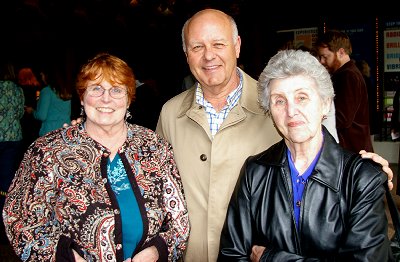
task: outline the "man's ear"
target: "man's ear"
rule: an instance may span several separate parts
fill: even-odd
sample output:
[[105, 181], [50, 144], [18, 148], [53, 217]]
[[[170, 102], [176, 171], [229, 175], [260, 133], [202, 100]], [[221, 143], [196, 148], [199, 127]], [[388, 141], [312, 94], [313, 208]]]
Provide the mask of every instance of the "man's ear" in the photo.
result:
[[344, 49], [345, 48], [339, 48], [338, 52], [340, 60], [341, 59], [343, 58], [343, 56], [347, 55]]

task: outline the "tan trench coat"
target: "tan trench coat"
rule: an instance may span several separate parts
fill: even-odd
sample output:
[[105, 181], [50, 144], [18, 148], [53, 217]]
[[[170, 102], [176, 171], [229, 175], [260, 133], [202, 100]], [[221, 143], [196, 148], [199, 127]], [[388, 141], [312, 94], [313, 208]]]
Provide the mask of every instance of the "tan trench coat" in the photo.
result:
[[204, 108], [195, 102], [195, 86], [188, 90], [174, 97], [164, 104], [159, 119], [156, 131], [172, 144], [177, 165], [181, 175], [188, 207], [191, 229], [188, 246], [184, 260], [189, 262], [204, 261], [216, 261], [219, 247], [220, 235], [225, 218], [228, 204], [242, 166], [247, 157], [258, 153], [266, 149], [281, 139], [273, 125], [271, 118], [265, 115], [257, 101], [257, 81], [239, 69], [243, 77], [243, 91], [238, 104], [232, 110], [224, 121], [220, 129], [213, 139], [209, 127]]

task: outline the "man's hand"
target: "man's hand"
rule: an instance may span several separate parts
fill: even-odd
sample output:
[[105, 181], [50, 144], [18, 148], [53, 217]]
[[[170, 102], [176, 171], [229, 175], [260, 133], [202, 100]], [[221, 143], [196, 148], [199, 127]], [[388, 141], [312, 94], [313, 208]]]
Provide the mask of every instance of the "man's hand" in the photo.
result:
[[261, 257], [263, 253], [266, 248], [267, 247], [254, 245], [252, 248], [252, 254], [251, 252], [250, 258], [251, 262], [256, 262], [260, 261]]
[[159, 257], [159, 254], [157, 249], [155, 246], [151, 246], [141, 251], [133, 257], [131, 261], [134, 262], [154, 262], [158, 261]]
[[358, 153], [360, 153], [362, 158], [368, 158], [373, 160], [373, 161], [382, 165], [382, 170], [387, 174], [388, 178], [388, 186], [390, 190], [392, 190], [394, 186], [392, 181], [393, 177], [393, 171], [390, 169], [388, 161], [379, 155], [375, 153], [367, 152], [364, 150], [362, 150]]
[[76, 262], [85, 262], [87, 261], [83, 258], [73, 249], [73, 251], [72, 249], [74, 255], [75, 261]]
[[[71, 122], [71, 126], [75, 126], [75, 125], [80, 123], [82, 122], [82, 118], [80, 117], [75, 120], [72, 120]], [[68, 123], [64, 123], [63, 126], [64, 128], [69, 126], [69, 125]]]

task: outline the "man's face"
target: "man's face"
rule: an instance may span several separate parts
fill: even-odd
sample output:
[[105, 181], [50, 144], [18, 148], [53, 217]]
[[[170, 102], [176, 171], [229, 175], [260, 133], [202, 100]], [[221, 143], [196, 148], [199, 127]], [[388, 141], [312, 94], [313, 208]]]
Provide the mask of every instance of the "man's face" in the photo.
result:
[[193, 18], [186, 30], [185, 35], [185, 39], [187, 50], [186, 54], [188, 63], [191, 71], [203, 88], [225, 87], [236, 73], [237, 58], [239, 57], [240, 49], [240, 40], [239, 36], [234, 43], [232, 32], [232, 27], [229, 20], [224, 16], [215, 12], [206, 12], [200, 14]]
[[325, 67], [331, 75], [332, 74], [338, 69], [340, 68], [341, 64], [337, 56], [337, 52], [333, 52], [328, 49], [328, 47], [319, 47], [318, 50], [318, 58], [321, 64], [325, 66]]

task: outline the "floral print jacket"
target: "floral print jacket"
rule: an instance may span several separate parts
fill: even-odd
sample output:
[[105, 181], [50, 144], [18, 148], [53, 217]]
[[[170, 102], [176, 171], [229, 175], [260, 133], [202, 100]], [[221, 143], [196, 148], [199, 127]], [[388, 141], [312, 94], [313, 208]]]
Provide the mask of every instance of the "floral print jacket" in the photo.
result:
[[[24, 261], [74, 261], [72, 249], [76, 250], [87, 261], [123, 261], [121, 218], [116, 198], [107, 179], [107, 162], [109, 150], [89, 137], [83, 126], [81, 124], [53, 131], [35, 141], [26, 152], [7, 195], [3, 216], [7, 235], [17, 255]], [[144, 234], [134, 253], [138, 253], [145, 248], [153, 245], [159, 250], [159, 261], [174, 261], [179, 259], [186, 247], [190, 229], [186, 204], [180, 176], [176, 166], [171, 145], [151, 130], [137, 125], [127, 124], [128, 128], [128, 138], [118, 152], [126, 170], [139, 205], [144, 226], [143, 230]]]

